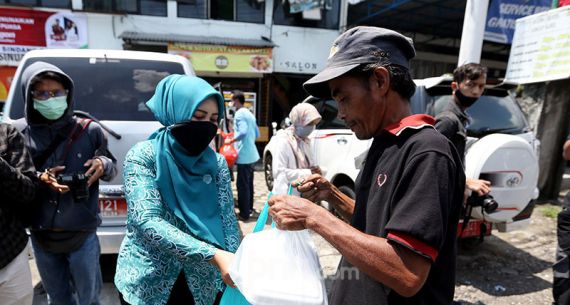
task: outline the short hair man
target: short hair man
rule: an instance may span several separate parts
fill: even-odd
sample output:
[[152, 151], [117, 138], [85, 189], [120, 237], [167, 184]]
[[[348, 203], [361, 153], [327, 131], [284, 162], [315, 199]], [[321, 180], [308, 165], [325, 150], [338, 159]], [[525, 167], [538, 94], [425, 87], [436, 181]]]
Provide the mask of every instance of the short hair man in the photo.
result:
[[[409, 61], [416, 54], [410, 39], [394, 31], [373, 27], [356, 27], [345, 32], [335, 40], [325, 69], [303, 85], [312, 96], [323, 97], [332, 96], [339, 104], [339, 118], [343, 119], [359, 139], [374, 139], [356, 183], [356, 200], [350, 199], [320, 175], [314, 174], [297, 182], [298, 189], [306, 199], [287, 196], [275, 196], [269, 200], [271, 214], [280, 229], [295, 230], [309, 228], [322, 236], [334, 246], [343, 256], [333, 284], [330, 305], [353, 304], [451, 304], [454, 293], [457, 224], [465, 180], [458, 154], [450, 142], [433, 128], [434, 119], [426, 115], [411, 115], [409, 99], [413, 94], [415, 86], [409, 72]], [[350, 224], [346, 224], [312, 201], [327, 200]]]
[[242, 91], [236, 90], [232, 96], [232, 101], [236, 109], [234, 116], [234, 138], [228, 142], [233, 143], [237, 142], [236, 149], [238, 153], [238, 157], [236, 162], [238, 171], [236, 184], [237, 192], [239, 213], [238, 215], [240, 219], [245, 221], [249, 219], [253, 212], [254, 184], [254, 165], [260, 158], [257, 148], [255, 144], [255, 139], [260, 135], [255, 116], [245, 107], [245, 97]]
[[[451, 85], [453, 97], [453, 102], [449, 103], [443, 112], [436, 116], [435, 128], [450, 140], [456, 148], [463, 162], [464, 160], [467, 135], [466, 127], [469, 123], [469, 117], [465, 111], [470, 107], [483, 95], [485, 87], [487, 70], [484, 66], [474, 63], [470, 63], [461, 66], [455, 69], [453, 75], [453, 81]], [[466, 188], [480, 196], [484, 196], [490, 192], [490, 181], [468, 178], [466, 180]]]
[[0, 122], [0, 237], [0, 287], [0, 304], [11, 305], [31, 305], [33, 300], [33, 293], [32, 280], [28, 260], [28, 236], [25, 230], [25, 221], [28, 217], [33, 199], [35, 195], [37, 184], [36, 174], [31, 157], [26, 148], [24, 139], [14, 126]]
[[110, 180], [116, 175], [116, 160], [108, 150], [107, 139], [102, 129], [97, 123], [73, 117], [73, 80], [56, 66], [43, 62], [35, 62], [26, 68], [22, 74], [22, 91], [25, 98], [25, 120], [27, 124], [23, 132], [36, 169], [43, 172], [39, 177], [41, 181], [31, 214], [31, 236], [38, 270], [51, 303], [56, 304], [99, 304], [99, 295], [102, 284], [99, 262], [100, 248], [96, 230], [101, 221], [99, 215], [98, 194], [99, 179]]

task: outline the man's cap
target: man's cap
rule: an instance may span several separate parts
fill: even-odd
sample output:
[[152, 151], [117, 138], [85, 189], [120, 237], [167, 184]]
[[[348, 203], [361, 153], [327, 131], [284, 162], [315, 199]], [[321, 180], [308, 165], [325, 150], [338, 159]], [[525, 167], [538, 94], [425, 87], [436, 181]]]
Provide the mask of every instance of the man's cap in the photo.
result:
[[359, 66], [359, 65], [378, 62], [382, 59], [391, 64], [396, 64], [409, 69], [409, 62], [415, 55], [415, 50], [411, 39], [397, 32], [385, 28], [365, 26], [359, 26], [348, 30], [335, 39], [331, 48], [330, 53], [325, 69], [304, 83], [303, 85], [306, 91], [311, 95], [318, 97], [325, 98], [330, 97], [330, 91], [327, 82], [342, 75]]

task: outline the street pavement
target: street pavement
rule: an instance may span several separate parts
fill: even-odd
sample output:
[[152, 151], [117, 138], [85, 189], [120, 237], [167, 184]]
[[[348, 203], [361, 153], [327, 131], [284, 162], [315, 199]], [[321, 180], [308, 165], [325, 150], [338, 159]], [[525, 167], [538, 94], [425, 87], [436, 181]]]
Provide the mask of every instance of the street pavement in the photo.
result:
[[[340, 259], [340, 255], [337, 250], [332, 247], [329, 243], [316, 234], [312, 234], [320, 261], [322, 270], [327, 286], [327, 291], [330, 287], [330, 278], [336, 271], [337, 266]], [[265, 183], [263, 171], [257, 170], [254, 174], [254, 209], [261, 211], [266, 201], [269, 192]], [[41, 290], [40, 280], [34, 260], [30, 260], [30, 267], [32, 271], [32, 277], [34, 288], [34, 300], [33, 305], [46, 305], [47, 301], [46, 294]], [[117, 291], [112, 282], [105, 282], [103, 286], [100, 302], [104, 305], [120, 305]], [[243, 235], [250, 233], [255, 225], [257, 219], [253, 217], [246, 222], [239, 221], [240, 229]], [[237, 198], [237, 194], [234, 181], [232, 185], [234, 192], [234, 198]], [[234, 176], [237, 171], [234, 171]], [[103, 270], [104, 273], [108, 270]]]

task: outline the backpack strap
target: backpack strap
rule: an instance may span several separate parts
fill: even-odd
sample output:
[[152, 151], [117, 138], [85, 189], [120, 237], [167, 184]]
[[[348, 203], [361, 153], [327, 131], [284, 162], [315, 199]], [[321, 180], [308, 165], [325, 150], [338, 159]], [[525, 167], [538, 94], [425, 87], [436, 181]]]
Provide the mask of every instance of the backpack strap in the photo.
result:
[[92, 119], [81, 118], [74, 127], [71, 134], [70, 135], [66, 145], [62, 160], [64, 163], [73, 145], [85, 132], [93, 121]]

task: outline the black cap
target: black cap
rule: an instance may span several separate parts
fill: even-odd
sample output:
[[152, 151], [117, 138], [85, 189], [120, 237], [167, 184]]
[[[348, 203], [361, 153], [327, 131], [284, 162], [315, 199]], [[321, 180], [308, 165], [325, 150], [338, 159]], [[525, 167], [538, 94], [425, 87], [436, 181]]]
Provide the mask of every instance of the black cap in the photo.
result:
[[392, 64], [396, 64], [409, 69], [409, 62], [415, 55], [415, 50], [411, 39], [397, 32], [383, 28], [366, 26], [359, 26], [348, 30], [339, 36], [333, 43], [325, 69], [313, 77], [303, 84], [306, 91], [311, 95], [323, 98], [330, 97], [330, 91], [327, 82], [346, 73], [362, 64], [379, 62], [381, 58]]

